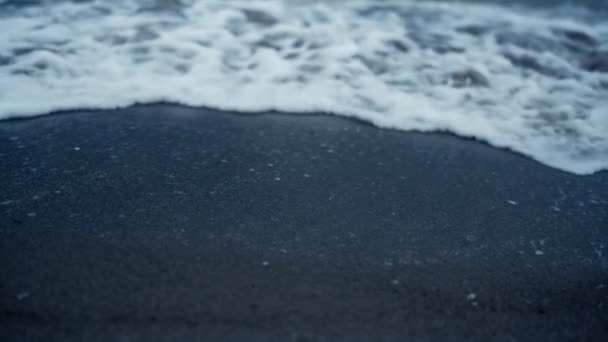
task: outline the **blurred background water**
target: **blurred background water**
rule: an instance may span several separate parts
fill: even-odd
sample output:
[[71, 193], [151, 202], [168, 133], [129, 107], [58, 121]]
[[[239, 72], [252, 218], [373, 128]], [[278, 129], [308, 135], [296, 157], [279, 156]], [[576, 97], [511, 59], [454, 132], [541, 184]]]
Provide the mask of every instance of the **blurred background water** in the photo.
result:
[[447, 131], [513, 150], [560, 169], [585, 175], [608, 167], [608, 1], [492, 0], [444, 1], [402, 0], [283, 0], [0, 0], [0, 119], [46, 114], [61, 110], [88, 108], [110, 109], [139, 103], [166, 102], [248, 112], [275, 110], [292, 113], [322, 112], [358, 118], [383, 128], [424, 131]]

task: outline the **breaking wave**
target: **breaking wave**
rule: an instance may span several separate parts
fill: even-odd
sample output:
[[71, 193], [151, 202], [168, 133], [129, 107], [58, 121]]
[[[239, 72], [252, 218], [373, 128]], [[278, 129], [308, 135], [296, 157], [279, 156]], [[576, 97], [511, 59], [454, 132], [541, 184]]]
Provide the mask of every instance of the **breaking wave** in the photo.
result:
[[297, 113], [325, 112], [362, 119], [384, 128], [425, 131], [448, 131], [522, 153], [552, 167], [579, 174], [588, 174], [608, 168], [608, 44], [608, 24], [587, 11], [547, 10], [456, 2], [376, 1], [192, 1], [9, 1], [0, 2], [0, 119], [44, 114], [59, 110], [86, 108], [106, 109], [159, 101], [247, 112], [274, 110]]

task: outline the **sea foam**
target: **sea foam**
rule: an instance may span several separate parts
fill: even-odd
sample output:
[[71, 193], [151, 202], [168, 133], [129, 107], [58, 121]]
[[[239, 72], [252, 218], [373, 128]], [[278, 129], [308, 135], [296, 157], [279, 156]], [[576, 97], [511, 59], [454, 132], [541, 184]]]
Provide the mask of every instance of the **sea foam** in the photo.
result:
[[576, 174], [590, 174], [608, 167], [608, 22], [583, 14], [568, 15], [561, 11], [541, 11], [511, 7], [447, 2], [393, 1], [201, 1], [38, 1], [28, 4], [8, 0], [0, 7], [0, 119], [46, 114], [54, 111], [84, 108], [106, 109], [159, 101], [247, 112], [274, 110], [297, 113], [322, 112], [359, 118], [384, 128], [424, 131], [447, 131], [522, 153], [547, 165]]

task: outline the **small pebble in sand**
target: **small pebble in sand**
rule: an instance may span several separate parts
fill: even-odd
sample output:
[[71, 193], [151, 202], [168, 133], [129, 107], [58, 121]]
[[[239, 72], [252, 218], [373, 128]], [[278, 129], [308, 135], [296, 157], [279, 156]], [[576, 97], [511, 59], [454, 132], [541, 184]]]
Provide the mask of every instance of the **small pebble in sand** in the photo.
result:
[[16, 295], [16, 299], [19, 301], [23, 300], [29, 297], [30, 295], [30, 293], [26, 291], [22, 292], [20, 292], [20, 293]]

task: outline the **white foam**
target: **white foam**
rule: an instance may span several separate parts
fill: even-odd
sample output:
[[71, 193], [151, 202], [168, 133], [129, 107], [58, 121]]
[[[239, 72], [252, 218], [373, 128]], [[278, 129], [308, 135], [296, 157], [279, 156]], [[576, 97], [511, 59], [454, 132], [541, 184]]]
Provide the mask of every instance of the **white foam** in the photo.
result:
[[483, 5], [405, 1], [386, 2], [238, 1], [169, 1], [99, 0], [73, 3], [54, 1], [52, 5], [9, 7], [0, 13], [0, 119], [44, 114], [59, 110], [83, 108], [117, 108], [139, 103], [162, 101], [246, 112], [272, 110], [298, 113], [323, 112], [360, 118], [380, 127], [424, 131], [448, 131], [519, 152], [553, 167], [582, 175], [608, 168], [608, 74], [584, 65], [594, 52], [608, 51], [608, 23], [599, 21], [585, 21], [538, 12]]

